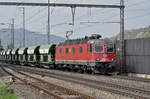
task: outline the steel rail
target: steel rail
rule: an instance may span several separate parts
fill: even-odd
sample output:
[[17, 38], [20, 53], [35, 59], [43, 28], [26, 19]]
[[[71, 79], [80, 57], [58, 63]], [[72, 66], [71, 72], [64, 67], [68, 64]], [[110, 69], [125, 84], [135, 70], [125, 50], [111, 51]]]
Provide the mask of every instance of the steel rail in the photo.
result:
[[[54, 78], [63, 80], [72, 82], [88, 86], [98, 89], [105, 90], [103, 91], [108, 91], [113, 93], [120, 94], [127, 96], [138, 98], [146, 99], [150, 99], [150, 98], [148, 98], [144, 96], [141, 95], [141, 96], [138, 94], [137, 95], [132, 93], [118, 90], [117, 89], [107, 88], [103, 86], [99, 86], [88, 84], [91, 80], [81, 79], [84, 80], [87, 82], [87, 83], [83, 82], [76, 81], [75, 79], [76, 79], [78, 79], [74, 77], [70, 77], [70, 79], [74, 79], [74, 80], [69, 80], [69, 79], [62, 78], [62, 76], [65, 76], [63, 75], [62, 74], [60, 78], [60, 74], [59, 76], [57, 75], [58, 76], [54, 75], [52, 76], [51, 74], [51, 76], [47, 74], [47, 75], [45, 74], [49, 72], [44, 72], [36, 71], [36, 72], [32, 70], [32, 73], [39, 74], [43, 73], [44, 75], [49, 76]], [[109, 83], [103, 82], [99, 82], [98, 80], [97, 84], [108, 86], [110, 86], [114, 87], [115, 85], [115, 88], [120, 88], [126, 90], [128, 90], [128, 87], [125, 87]], [[147, 94], [149, 94], [149, 91], [147, 91], [140, 89], [139, 90], [136, 88], [130, 88], [129, 90], [136, 92], [137, 91], [139, 93], [142, 93], [142, 91], [144, 91], [143, 94], [145, 92]], [[26, 72], [27, 70], [24, 69], [24, 70], [22, 70], [23, 71], [25, 70]], [[68, 75], [67, 77], [69, 77]], [[28, 71], [29, 72], [29, 69]], [[30, 71], [31, 73], [31, 70]]]
[[54, 87], [58, 88], [62, 90], [65, 90], [67, 92], [75, 95], [80, 96], [86, 99], [96, 99], [94, 97], [88, 96], [86, 95], [73, 90], [68, 89], [61, 86], [55, 85], [49, 82], [45, 81], [41, 79], [39, 79], [35, 77], [29, 75], [22, 72], [16, 71], [16, 70], [11, 68], [12, 70], [18, 73], [26, 76], [37, 80], [41, 82], [46, 83], [51, 86], [56, 86]]
[[129, 80], [134, 81], [138, 81], [146, 83], [150, 83], [150, 79], [146, 78], [135, 77], [125, 76], [112, 76], [112, 78], [121, 79]]
[[[68, 89], [61, 86], [56, 85], [46, 81], [29, 75], [22, 72], [20, 72], [12, 68], [10, 68], [11, 69], [14, 71], [22, 75], [24, 75], [33, 79], [37, 80], [43, 83], [45, 83], [48, 84], [49, 86], [53, 86], [56, 87], [57, 89], [63, 90], [69, 93], [74, 95], [76, 95], [83, 98], [82, 99], [96, 99], [96, 98], [86, 95], [70, 89]], [[9, 68], [9, 67], [8, 67]]]
[[[100, 76], [109, 78], [118, 79], [128, 80], [133, 81], [138, 81], [146, 83], [150, 83], [150, 79], [144, 78], [135, 77], [123, 76], [118, 76], [120, 75], [114, 76], [108, 76], [98, 75], [94, 74], [97, 76]], [[21, 66], [19, 65], [14, 65], [17, 66]], [[25, 67], [27, 66], [23, 66], [21, 67]], [[41, 68], [44, 69], [46, 68]], [[91, 74], [86, 74], [89, 75]], [[58, 69], [58, 71], [59, 71], [59, 70]]]
[[25, 80], [24, 80], [17, 76], [9, 72], [5, 69], [2, 67], [1, 67], [3, 71], [4, 71], [10, 75], [23, 82], [28, 85], [30, 85], [30, 86], [39, 90], [41, 90], [45, 93], [56, 98], [57, 99], [65, 99], [61, 97], [57, 95], [56, 95], [53, 93], [52, 93], [45, 89], [35, 85]]
[[[81, 79], [85, 81], [90, 81], [90, 82], [98, 84], [101, 83], [104, 85], [109, 85], [111, 87], [112, 86], [116, 86], [117, 88], [122, 87], [124, 87], [121, 89], [129, 89], [135, 91], [133, 90], [138, 90], [140, 92], [144, 92], [148, 94], [150, 94], [150, 91], [149, 90], [145, 90], [137, 88], [132, 87], [134, 88], [130, 87], [123, 86], [116, 84], [103, 82], [101, 81], [91, 80], [83, 78], [81, 78], [77, 77], [79, 78], [73, 77], [75, 79], [80, 79], [81, 81]], [[72, 76], [65, 75], [61, 74], [62, 75], [59, 74], [47, 72], [45, 70], [45, 73], [49, 73], [53, 75], [62, 76], [69, 77], [67, 78], [72, 78]], [[39, 72], [42, 72], [38, 70], [36, 70]]]
[[[133, 81], [138, 81], [146, 83], [150, 83], [150, 79], [137, 77], [123, 76], [118, 75], [114, 76], [107, 76], [99, 75], [95, 74], [95, 76], [100, 76], [109, 78], [118, 79], [128, 80]], [[9, 64], [10, 65], [17, 66], [17, 67], [21, 65], [17, 65]], [[27, 68], [27, 66], [22, 66], [23, 68]], [[2, 65], [8, 66], [8, 64], [4, 64]], [[47, 68], [43, 68], [41, 69], [45, 69]], [[92, 74], [88, 74], [86, 75], [90, 75]], [[35, 66], [34, 68], [36, 68]], [[59, 71], [58, 69], [57, 71]], [[32, 66], [32, 68], [33, 68], [33, 67]], [[30, 69], [31, 69], [31, 68], [30, 67]]]

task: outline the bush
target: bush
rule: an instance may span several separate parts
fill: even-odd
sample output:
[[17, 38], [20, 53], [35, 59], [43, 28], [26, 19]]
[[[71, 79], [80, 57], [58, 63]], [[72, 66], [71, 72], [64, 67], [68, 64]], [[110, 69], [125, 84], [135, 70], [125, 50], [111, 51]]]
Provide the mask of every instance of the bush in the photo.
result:
[[0, 82], [0, 99], [17, 99], [17, 97], [15, 93], [11, 90], [8, 90], [9, 86], [11, 85], [7, 84], [8, 85], [2, 85]]

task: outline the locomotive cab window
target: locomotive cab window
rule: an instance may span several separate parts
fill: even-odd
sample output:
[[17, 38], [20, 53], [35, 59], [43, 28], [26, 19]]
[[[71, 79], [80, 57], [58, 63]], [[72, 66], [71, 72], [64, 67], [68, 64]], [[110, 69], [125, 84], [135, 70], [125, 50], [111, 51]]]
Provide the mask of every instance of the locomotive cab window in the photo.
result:
[[66, 53], [67, 55], [69, 51], [67, 47], [66, 49]]
[[96, 44], [95, 47], [95, 52], [103, 52], [103, 46], [99, 44]]
[[90, 45], [90, 52], [94, 52], [94, 45]]
[[60, 53], [61, 55], [63, 51], [61, 47], [59, 51]]
[[114, 45], [112, 44], [108, 44], [107, 47], [107, 52], [114, 52]]
[[75, 52], [75, 48], [73, 46], [72, 51], [73, 55]]
[[83, 51], [83, 47], [80, 47], [79, 50], [80, 53], [84, 52]]

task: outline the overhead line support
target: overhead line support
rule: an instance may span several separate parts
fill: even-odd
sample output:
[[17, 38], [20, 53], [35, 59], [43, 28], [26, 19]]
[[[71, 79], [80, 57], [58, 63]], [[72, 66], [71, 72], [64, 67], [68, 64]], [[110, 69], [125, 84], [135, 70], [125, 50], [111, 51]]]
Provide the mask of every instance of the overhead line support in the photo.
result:
[[14, 18], [12, 18], [12, 25], [11, 23], [12, 27], [12, 38], [11, 36], [12, 40], [11, 38], [12, 42], [11, 40], [12, 44], [11, 42], [11, 47], [14, 48]]
[[51, 42], [50, 37], [50, 0], [48, 0], [48, 25], [47, 30], [48, 28], [47, 33], [47, 43], [50, 44], [51, 43], [50, 40]]
[[[125, 55], [125, 47], [124, 34], [124, 8], [121, 7], [120, 10], [120, 72], [121, 74], [126, 72], [126, 68]], [[120, 0], [120, 6], [124, 6], [124, 0]]]
[[55, 6], [60, 7], [83, 7], [98, 8], [124, 8], [124, 6], [116, 5], [105, 5], [91, 4], [71, 4], [57, 3], [49, 3], [51, 4], [45, 3], [25, 3], [11, 2], [0, 2], [0, 5], [6, 5], [11, 6], [9, 5], [16, 6], [48, 6], [48, 5], [53, 7], [57, 7]]
[[76, 8], [75, 7], [71, 7], [72, 17], [72, 24], [70, 25], [74, 25], [75, 15]]

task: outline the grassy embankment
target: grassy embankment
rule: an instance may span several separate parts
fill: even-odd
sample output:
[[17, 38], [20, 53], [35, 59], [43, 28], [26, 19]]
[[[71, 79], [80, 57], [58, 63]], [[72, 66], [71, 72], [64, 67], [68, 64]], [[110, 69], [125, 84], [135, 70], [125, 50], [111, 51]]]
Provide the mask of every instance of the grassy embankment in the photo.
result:
[[8, 90], [6, 89], [8, 89], [10, 85], [9, 84], [5, 85], [2, 85], [0, 82], [0, 99], [17, 99], [17, 98], [16, 94]]
[[150, 37], [150, 33], [144, 33], [146, 34], [141, 34], [136, 36], [136, 38], [146, 38]]

